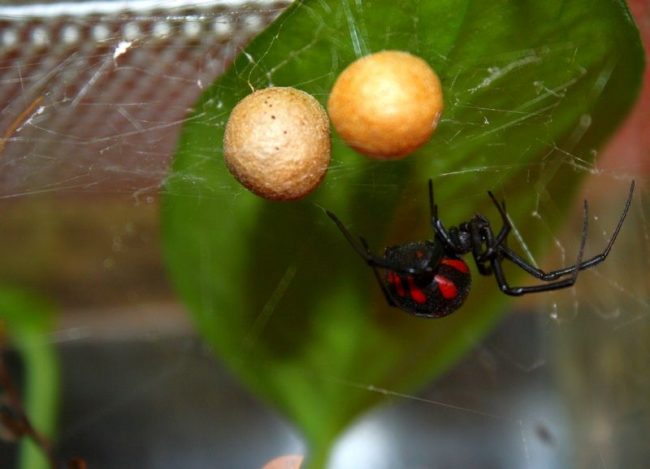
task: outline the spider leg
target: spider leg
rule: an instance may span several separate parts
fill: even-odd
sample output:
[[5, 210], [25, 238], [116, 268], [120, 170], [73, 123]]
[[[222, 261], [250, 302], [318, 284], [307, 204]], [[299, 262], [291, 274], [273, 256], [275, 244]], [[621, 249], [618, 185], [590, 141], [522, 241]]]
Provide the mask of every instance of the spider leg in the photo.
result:
[[575, 276], [551, 283], [538, 285], [518, 287], [511, 287], [508, 283], [503, 272], [501, 264], [501, 259], [496, 258], [491, 261], [493, 271], [500, 289], [505, 294], [513, 296], [520, 296], [526, 294], [538, 292], [544, 292], [571, 287], [575, 282]]
[[353, 248], [366, 262], [372, 269], [378, 284], [387, 302], [391, 306], [396, 307], [397, 305], [387, 288], [377, 268], [384, 268], [398, 273], [415, 275], [423, 273], [430, 269], [418, 269], [410, 268], [406, 269], [396, 265], [372, 254], [365, 238], [359, 236], [360, 246], [352, 235], [342, 222], [331, 212], [326, 210], [327, 215], [332, 219]]
[[354, 237], [340, 220], [331, 212], [326, 210], [327, 215], [332, 219], [352, 247], [365, 261], [368, 265], [374, 268], [383, 268], [391, 270], [401, 274], [414, 275], [422, 274], [431, 271], [431, 267], [423, 268], [406, 268], [388, 260], [383, 257], [375, 256], [369, 249], [367, 244], [363, 238], [361, 238], [361, 247], [356, 241]]
[[[493, 247], [494, 237], [490, 225], [479, 226], [475, 223], [470, 222], [469, 227], [470, 235], [472, 239], [472, 256], [480, 274], [486, 276], [490, 275], [494, 272], [489, 261], [493, 258], [496, 258], [496, 251]], [[484, 243], [487, 247], [488, 246], [484, 252], [480, 252], [480, 249]]]
[[[393, 298], [391, 294], [388, 290], [385, 283], [380, 275], [376, 266], [372, 264], [370, 264], [378, 284], [388, 304], [393, 307], [396, 307], [397, 305]], [[359, 237], [360, 240], [364, 248], [369, 252], [369, 248], [366, 241], [363, 237]]]
[[430, 214], [432, 222], [433, 224], [438, 218], [438, 211], [437, 206], [434, 202], [433, 187], [433, 183], [432, 179], [429, 179], [428, 184], [429, 202], [430, 210]]
[[450, 234], [444, 226], [442, 222], [438, 217], [438, 206], [434, 203], [433, 186], [433, 182], [430, 178], [428, 183], [429, 195], [429, 199], [431, 222], [433, 228], [435, 232], [442, 241], [450, 248], [454, 250], [458, 250], [458, 249]]
[[508, 219], [504, 200], [500, 205], [497, 201], [495, 197], [492, 192], [488, 191], [489, 196], [498, 210], [502, 220], [502, 227], [493, 245], [500, 246], [504, 242], [508, 235], [511, 229], [511, 225], [509, 219]]
[[539, 279], [545, 281], [552, 281], [569, 274], [592, 267], [604, 261], [608, 255], [622, 227], [630, 206], [636, 182], [632, 181], [627, 199], [621, 216], [606, 246], [602, 252], [585, 261], [579, 262], [571, 266], [549, 272], [546, 272], [531, 265], [524, 260], [507, 247], [502, 246], [500, 250], [501, 255], [509, 260], [530, 274]]
[[443, 242], [450, 248], [455, 251], [459, 250], [453, 240], [451, 236], [444, 226], [440, 219], [436, 219], [433, 224], [434, 231]]
[[[503, 293], [513, 296], [519, 296], [531, 293], [551, 291], [570, 287], [574, 285], [577, 279], [577, 276], [580, 269], [574, 269], [571, 277], [545, 284], [519, 287], [511, 287], [507, 281], [501, 264], [503, 257], [499, 256], [491, 259], [491, 264], [499, 287]], [[588, 227], [588, 206], [586, 200], [584, 203], [584, 214], [583, 227], [580, 247], [577, 256], [576, 265], [581, 265], [585, 246]], [[518, 258], [523, 263], [513, 262], [537, 278], [544, 280], [537, 275], [537, 269]], [[502, 253], [506, 253], [507, 248], [503, 248]]]
[[[492, 192], [488, 191], [489, 196], [499, 212], [502, 220], [502, 227], [495, 240], [490, 227], [483, 234], [488, 247], [484, 252], [479, 255], [478, 253], [474, 253], [474, 258], [477, 264], [478, 265], [483, 264], [493, 258], [505, 243], [508, 235], [512, 229], [505, 208], [505, 201], [500, 204], [496, 199]], [[489, 269], [486, 269], [487, 273], [483, 273], [483, 275], [489, 275]]]
[[353, 236], [341, 221], [338, 217], [328, 210], [326, 210], [327, 215], [332, 219], [349, 243], [353, 248], [365, 261], [369, 263], [373, 260], [374, 256], [370, 252], [366, 245], [360, 247], [355, 240]]

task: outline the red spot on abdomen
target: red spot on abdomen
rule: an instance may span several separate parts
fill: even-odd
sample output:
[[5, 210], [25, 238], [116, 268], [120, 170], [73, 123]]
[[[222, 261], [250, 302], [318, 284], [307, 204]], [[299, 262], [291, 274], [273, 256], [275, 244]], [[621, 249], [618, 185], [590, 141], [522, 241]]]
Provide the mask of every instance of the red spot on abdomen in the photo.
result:
[[402, 284], [400, 276], [395, 272], [391, 271], [389, 271], [387, 280], [395, 289], [398, 295], [402, 297], [405, 296], [406, 293]]
[[436, 275], [433, 280], [436, 282], [443, 297], [448, 300], [455, 298], [458, 294], [458, 290], [455, 284], [450, 280], [445, 277], [440, 275]]
[[441, 261], [442, 264], [449, 266], [453, 268], [462, 273], [468, 273], [469, 269], [466, 263], [462, 260], [461, 259], [443, 258]]
[[426, 302], [426, 295], [416, 285], [414, 280], [412, 276], [408, 276], [407, 279], [408, 280], [409, 292], [413, 300], [418, 303], [422, 304]]

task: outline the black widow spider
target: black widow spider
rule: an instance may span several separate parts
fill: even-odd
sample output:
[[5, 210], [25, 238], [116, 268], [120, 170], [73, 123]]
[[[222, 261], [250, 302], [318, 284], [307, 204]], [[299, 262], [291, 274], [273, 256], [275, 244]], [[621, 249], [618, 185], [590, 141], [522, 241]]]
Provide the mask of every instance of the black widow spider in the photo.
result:
[[[477, 213], [468, 221], [447, 229], [438, 217], [438, 209], [433, 196], [433, 182], [429, 179], [429, 199], [431, 222], [434, 232], [433, 240], [411, 242], [386, 248], [383, 257], [373, 255], [364, 237], [359, 237], [360, 244], [356, 242], [351, 233], [332, 212], [326, 211], [351, 245], [372, 269], [388, 304], [420, 317], [437, 318], [451, 314], [463, 304], [470, 290], [471, 278], [468, 266], [460, 257], [471, 252], [479, 273], [485, 276], [494, 275], [501, 291], [507, 295], [518, 296], [531, 293], [551, 291], [570, 287], [575, 284], [579, 271], [592, 267], [604, 261], [609, 253], [619, 233], [631, 203], [635, 185], [633, 180], [622, 214], [604, 250], [588, 260], [582, 261], [588, 226], [588, 204], [584, 200], [582, 237], [576, 263], [568, 267], [546, 272], [528, 263], [507, 246], [507, 237], [511, 229], [504, 202], [499, 203], [491, 192], [487, 192], [501, 216], [502, 226], [498, 234], [494, 234], [490, 222], [484, 215]], [[502, 264], [503, 260], [508, 260], [537, 279], [549, 283], [529, 286], [511, 287], [504, 276]], [[383, 276], [378, 269], [385, 270]]]

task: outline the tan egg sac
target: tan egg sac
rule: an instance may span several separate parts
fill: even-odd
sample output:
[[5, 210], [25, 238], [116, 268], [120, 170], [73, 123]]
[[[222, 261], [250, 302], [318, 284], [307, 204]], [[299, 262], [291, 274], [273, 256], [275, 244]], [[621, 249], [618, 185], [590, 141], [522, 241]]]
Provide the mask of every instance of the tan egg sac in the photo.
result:
[[440, 81], [435, 73], [424, 60], [408, 53], [399, 51], [383, 51], [362, 58], [349, 65], [339, 76], [332, 90], [328, 103], [328, 111], [333, 125], [340, 136], [347, 144], [359, 152], [378, 159], [394, 159], [404, 157], [428, 141], [437, 126], [444, 105]]
[[325, 111], [315, 98], [304, 92], [290, 87], [273, 87], [254, 92], [246, 97], [235, 106], [226, 125], [224, 140], [224, 155], [227, 166], [236, 179], [255, 194], [270, 200], [291, 200], [300, 199], [316, 189], [326, 173], [330, 160], [331, 146], [328, 117]]

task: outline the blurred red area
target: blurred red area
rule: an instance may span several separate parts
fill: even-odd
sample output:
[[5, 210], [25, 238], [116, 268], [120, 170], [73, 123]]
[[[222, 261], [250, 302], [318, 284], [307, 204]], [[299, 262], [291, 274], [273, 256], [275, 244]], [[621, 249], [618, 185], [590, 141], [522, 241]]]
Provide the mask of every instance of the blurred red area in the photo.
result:
[[[599, 168], [606, 170], [610, 169], [622, 173], [626, 173], [636, 178], [647, 179], [650, 174], [650, 68], [646, 67], [644, 74], [644, 81], [640, 96], [633, 110], [606, 147], [599, 162]], [[646, 63], [650, 58], [650, 0], [629, 0], [628, 4], [639, 28], [645, 51]]]

